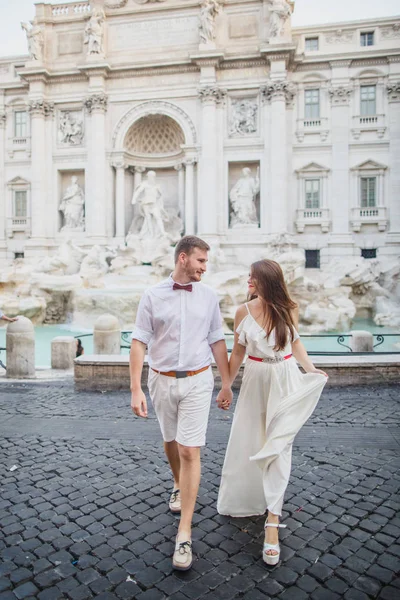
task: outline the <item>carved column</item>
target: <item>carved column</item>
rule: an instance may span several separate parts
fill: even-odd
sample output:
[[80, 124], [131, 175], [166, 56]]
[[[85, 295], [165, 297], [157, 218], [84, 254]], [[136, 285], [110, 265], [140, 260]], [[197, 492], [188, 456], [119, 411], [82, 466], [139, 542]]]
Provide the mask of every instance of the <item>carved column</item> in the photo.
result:
[[185, 224], [185, 235], [190, 235], [195, 234], [195, 207], [194, 184], [194, 171], [195, 159], [189, 158], [184, 161], [185, 167], [185, 206], [184, 210]]
[[[348, 86], [340, 85], [331, 87], [328, 91], [331, 103], [331, 128], [332, 150], [332, 201], [334, 208], [332, 212], [332, 234], [345, 235], [349, 233], [350, 204], [349, 191], [349, 106], [352, 89]], [[356, 206], [358, 203], [358, 198], [354, 198]]]
[[0, 246], [4, 243], [5, 238], [6, 222], [6, 195], [4, 166], [5, 156], [5, 134], [6, 118], [6, 114], [2, 112], [2, 106], [0, 109]]
[[89, 114], [90, 128], [90, 134], [88, 140], [88, 160], [87, 177], [85, 177], [85, 190], [86, 200], [85, 204], [86, 224], [86, 231], [89, 236], [95, 238], [100, 238], [99, 242], [103, 240], [111, 233], [108, 226], [110, 212], [107, 200], [106, 175], [107, 167], [105, 149], [105, 115], [107, 108], [108, 98], [103, 92], [90, 95], [85, 101], [85, 106]]
[[115, 236], [118, 238], [124, 239], [126, 234], [125, 225], [125, 173], [126, 165], [122, 162], [118, 162], [113, 164], [113, 165], [116, 170], [116, 179], [115, 202]]
[[269, 173], [270, 179], [268, 204], [266, 212], [267, 233], [281, 233], [288, 230], [288, 200], [287, 185], [288, 181], [287, 138], [287, 125], [286, 104], [292, 102], [295, 92], [294, 84], [286, 80], [281, 81], [269, 81], [261, 90], [264, 102], [268, 103], [270, 116], [269, 123]]
[[46, 224], [48, 213], [47, 209], [47, 197], [46, 157], [50, 149], [46, 147], [46, 129], [45, 118], [51, 116], [54, 109], [54, 105], [42, 99], [29, 101], [29, 110], [31, 117], [31, 227], [33, 242], [43, 241], [46, 236]]
[[397, 234], [396, 239], [398, 243], [398, 237], [400, 233], [400, 139], [400, 80], [390, 82], [387, 86], [389, 113], [388, 117], [390, 134], [390, 163], [391, 167], [390, 178], [390, 187], [386, 186], [389, 190], [388, 197], [386, 204], [389, 208], [390, 225], [389, 226], [389, 237], [392, 234]]
[[184, 220], [185, 210], [185, 182], [183, 164], [177, 164], [174, 168], [178, 173], [178, 204], [180, 217]]
[[201, 156], [199, 162], [199, 188], [198, 211], [198, 231], [199, 235], [216, 235], [218, 232], [218, 215], [223, 208], [219, 205], [222, 200], [219, 196], [218, 191], [218, 150], [217, 127], [217, 106], [223, 102], [226, 95], [225, 91], [213, 86], [207, 86], [199, 89], [199, 95], [202, 102], [202, 128], [201, 145], [202, 143]]

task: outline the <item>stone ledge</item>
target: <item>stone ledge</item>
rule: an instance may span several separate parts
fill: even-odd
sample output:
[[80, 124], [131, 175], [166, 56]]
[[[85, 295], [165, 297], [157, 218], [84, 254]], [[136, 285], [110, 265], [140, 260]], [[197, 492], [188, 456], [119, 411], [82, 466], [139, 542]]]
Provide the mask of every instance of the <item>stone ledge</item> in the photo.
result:
[[[329, 385], [342, 386], [384, 383], [382, 382], [400, 383], [400, 355], [396, 354], [380, 356], [374, 354], [370, 355], [342, 357], [332, 356], [319, 356], [313, 357], [314, 364], [328, 373], [329, 377]], [[101, 391], [130, 389], [129, 368], [129, 355], [85, 355], [75, 359], [74, 374], [75, 385], [78, 390], [97, 390]], [[142, 385], [147, 386], [148, 366], [146, 361], [142, 375]], [[243, 369], [243, 365], [234, 383], [234, 388], [240, 387]], [[213, 364], [216, 388], [220, 387], [220, 380], [217, 368]]]

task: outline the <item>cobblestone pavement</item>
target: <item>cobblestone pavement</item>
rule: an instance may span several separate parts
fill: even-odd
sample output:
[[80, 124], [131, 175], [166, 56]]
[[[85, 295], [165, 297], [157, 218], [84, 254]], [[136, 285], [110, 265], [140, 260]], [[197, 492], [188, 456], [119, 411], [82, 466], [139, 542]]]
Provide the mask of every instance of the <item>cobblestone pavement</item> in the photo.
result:
[[168, 512], [167, 502], [171, 486], [169, 470], [162, 452], [158, 428], [151, 410], [149, 421], [139, 421], [130, 414], [128, 393], [76, 393], [67, 381], [50, 384], [0, 384], [0, 600], [29, 598], [83, 600], [87, 598], [134, 600], [258, 599], [313, 600], [381, 598], [387, 600], [400, 597], [400, 555], [399, 392], [394, 386], [327, 389], [311, 421], [303, 430], [295, 444], [292, 474], [282, 517], [288, 528], [281, 531], [282, 562], [270, 570], [261, 560], [263, 518], [240, 519], [223, 518], [216, 513], [216, 502], [221, 468], [232, 416], [212, 408], [208, 444], [203, 453], [203, 476], [197, 504], [193, 536], [196, 559], [192, 570], [184, 574], [171, 571], [171, 559], [178, 518]]

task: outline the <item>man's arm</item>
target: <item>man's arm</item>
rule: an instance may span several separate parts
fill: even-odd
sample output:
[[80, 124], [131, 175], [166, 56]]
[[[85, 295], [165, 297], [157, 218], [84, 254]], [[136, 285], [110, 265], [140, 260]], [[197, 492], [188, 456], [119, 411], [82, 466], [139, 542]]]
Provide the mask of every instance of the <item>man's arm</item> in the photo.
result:
[[3, 320], [7, 322], [14, 322], [18, 320], [18, 317], [11, 318], [0, 312], [0, 320]]
[[141, 387], [141, 379], [146, 349], [146, 345], [139, 340], [133, 339], [132, 341], [130, 353], [130, 370], [131, 404], [131, 408], [136, 415], [144, 418], [148, 416], [147, 407], [147, 403], [145, 395]]
[[220, 340], [211, 345], [214, 358], [221, 376], [222, 386], [217, 398], [217, 402], [219, 407], [225, 410], [229, 409], [232, 399], [232, 393], [229, 372], [228, 355], [225, 340]]

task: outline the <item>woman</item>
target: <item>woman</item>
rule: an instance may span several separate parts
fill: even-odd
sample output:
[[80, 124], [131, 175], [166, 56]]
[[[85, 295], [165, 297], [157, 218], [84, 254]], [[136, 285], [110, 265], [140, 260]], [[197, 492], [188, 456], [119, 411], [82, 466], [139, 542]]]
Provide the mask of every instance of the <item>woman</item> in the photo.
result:
[[[230, 378], [233, 383], [247, 350], [248, 356], [245, 366], [242, 384], [234, 416], [223, 469], [217, 509], [220, 514], [240, 517], [264, 514], [268, 508], [268, 515], [265, 525], [265, 540], [263, 550], [263, 561], [270, 565], [279, 563], [280, 551], [278, 536], [279, 520], [281, 515], [284, 495], [290, 475], [292, 446], [294, 437], [313, 412], [328, 376], [313, 365], [297, 333], [297, 306], [290, 298], [279, 263], [271, 260], [262, 260], [253, 264], [248, 282], [250, 301], [238, 308], [235, 318], [235, 339], [230, 361]], [[307, 373], [302, 375], [296, 364], [296, 359]]]

